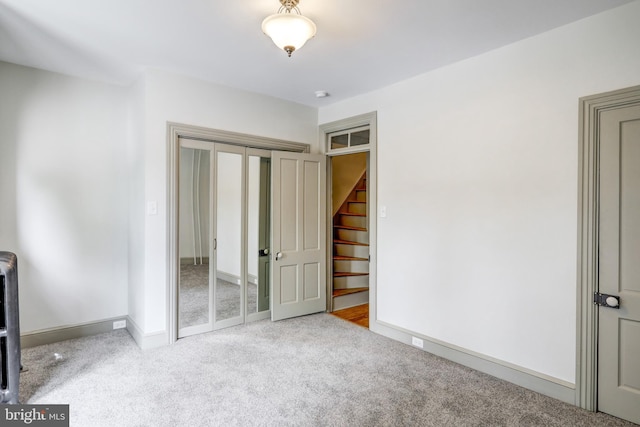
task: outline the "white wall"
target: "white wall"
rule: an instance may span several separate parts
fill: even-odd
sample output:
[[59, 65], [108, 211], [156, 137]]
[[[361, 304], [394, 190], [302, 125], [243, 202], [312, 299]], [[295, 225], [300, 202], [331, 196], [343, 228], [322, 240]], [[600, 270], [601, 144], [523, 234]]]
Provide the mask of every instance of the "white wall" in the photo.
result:
[[144, 321], [144, 287], [145, 273], [144, 269], [145, 251], [144, 243], [145, 229], [145, 211], [144, 188], [145, 169], [144, 156], [144, 135], [146, 120], [145, 102], [146, 98], [146, 82], [141, 79], [132, 86], [130, 93], [130, 101], [128, 130], [129, 136], [127, 148], [128, 204], [129, 217], [128, 238], [128, 317], [139, 325]]
[[0, 249], [18, 254], [21, 333], [96, 321], [127, 314], [127, 166], [124, 153], [128, 136], [128, 96], [127, 89], [0, 62], [0, 162]]
[[387, 205], [387, 218], [378, 218], [378, 320], [572, 383], [575, 377], [577, 221], [578, 99], [583, 96], [640, 84], [640, 1], [415, 78], [320, 110], [320, 124], [376, 110], [378, 114], [378, 205]]
[[[144, 76], [145, 94], [145, 123], [144, 158], [145, 182], [144, 193], [145, 201], [158, 201], [158, 216], [145, 216], [144, 233], [144, 283], [130, 283], [144, 297], [129, 309], [141, 314], [135, 321], [145, 335], [167, 332], [167, 294], [168, 288], [167, 273], [167, 121], [311, 144], [317, 145], [317, 109], [265, 96], [238, 90], [168, 73], [151, 70]], [[140, 209], [139, 205], [133, 209]]]

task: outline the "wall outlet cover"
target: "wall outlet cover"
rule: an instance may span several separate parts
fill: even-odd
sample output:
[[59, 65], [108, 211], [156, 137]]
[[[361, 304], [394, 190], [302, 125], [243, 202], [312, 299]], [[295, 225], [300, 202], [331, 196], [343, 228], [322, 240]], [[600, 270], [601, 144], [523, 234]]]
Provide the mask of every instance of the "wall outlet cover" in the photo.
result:
[[113, 324], [113, 329], [119, 329], [126, 328], [126, 320], [120, 320], [118, 321], [114, 321]]
[[412, 345], [417, 346], [415, 347], [423, 348], [423, 340], [419, 338], [415, 337], [412, 337]]

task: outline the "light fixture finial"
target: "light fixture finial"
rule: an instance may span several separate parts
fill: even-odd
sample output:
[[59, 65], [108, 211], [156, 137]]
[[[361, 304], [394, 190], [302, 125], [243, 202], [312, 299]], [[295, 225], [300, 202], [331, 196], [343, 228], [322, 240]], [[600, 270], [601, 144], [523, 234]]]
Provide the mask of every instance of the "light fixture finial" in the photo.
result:
[[311, 38], [316, 34], [316, 25], [308, 18], [302, 15], [297, 6], [300, 0], [279, 0], [282, 5], [276, 14], [269, 16], [262, 21], [262, 31], [271, 38], [274, 44], [285, 51], [290, 58], [293, 51], [299, 49]]

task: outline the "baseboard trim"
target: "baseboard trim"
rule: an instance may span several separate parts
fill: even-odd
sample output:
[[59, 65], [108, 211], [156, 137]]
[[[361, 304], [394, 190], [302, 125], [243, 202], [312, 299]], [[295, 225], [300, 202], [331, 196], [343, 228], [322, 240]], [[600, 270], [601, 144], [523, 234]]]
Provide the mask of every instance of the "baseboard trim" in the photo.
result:
[[412, 337], [422, 338], [424, 345], [423, 350], [452, 361], [523, 387], [570, 404], [575, 405], [575, 385], [565, 381], [555, 378], [503, 361], [446, 343], [439, 340], [424, 336], [384, 322], [370, 320], [370, 327], [371, 331], [411, 346]]
[[337, 297], [333, 297], [333, 311], [335, 311], [353, 307], [360, 305], [365, 304], [369, 302], [369, 291], [363, 291], [365, 292], [360, 292], [341, 296]]
[[239, 276], [229, 273], [221, 271], [217, 271], [217, 278], [233, 284], [240, 285], [241, 281], [241, 280], [240, 276]]
[[165, 346], [169, 344], [169, 337], [166, 331], [162, 331], [149, 334], [145, 334], [139, 326], [127, 315], [127, 329], [130, 334], [138, 346], [143, 350]]
[[209, 264], [209, 257], [202, 257], [202, 260], [200, 257], [196, 257], [196, 261], [194, 263], [194, 257], [188, 257], [184, 258], [180, 258], [180, 264], [183, 265], [196, 265]]
[[35, 331], [27, 333], [21, 335], [21, 348], [28, 348], [78, 338], [90, 336], [112, 331], [114, 321], [128, 320], [127, 316], [121, 316], [100, 321], [80, 324], [53, 328]]

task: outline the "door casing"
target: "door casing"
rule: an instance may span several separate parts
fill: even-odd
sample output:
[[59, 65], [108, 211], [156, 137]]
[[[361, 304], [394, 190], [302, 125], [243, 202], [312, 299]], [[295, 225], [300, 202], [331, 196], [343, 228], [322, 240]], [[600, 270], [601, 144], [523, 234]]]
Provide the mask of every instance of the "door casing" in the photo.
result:
[[598, 291], [598, 259], [599, 241], [598, 218], [599, 206], [598, 176], [600, 143], [598, 130], [599, 124], [599, 114], [604, 111], [630, 105], [640, 104], [640, 86], [580, 98], [579, 145], [578, 238], [577, 293], [577, 305], [576, 388], [575, 405], [593, 411], [597, 411], [597, 368], [598, 322], [597, 307], [593, 303], [594, 292]]
[[[376, 332], [381, 331], [377, 324], [377, 112], [372, 112], [320, 125], [319, 140], [326, 155], [335, 156], [360, 152], [368, 152], [367, 177], [368, 186], [367, 191], [369, 215], [369, 252], [370, 256], [369, 269], [369, 330]], [[370, 141], [368, 146], [357, 146], [334, 152], [328, 152], [327, 147], [328, 135], [335, 132], [356, 128], [362, 126], [369, 126], [370, 132]], [[327, 230], [327, 260], [332, 260], [333, 234], [333, 220], [331, 192], [327, 190], [327, 213], [326, 220], [328, 225]], [[327, 280], [327, 299], [329, 308], [332, 309], [330, 301], [332, 301], [332, 285], [331, 280]], [[331, 188], [331, 172], [330, 168], [331, 162], [328, 161], [327, 181], [327, 188]], [[327, 261], [327, 278], [332, 278], [333, 262]]]

